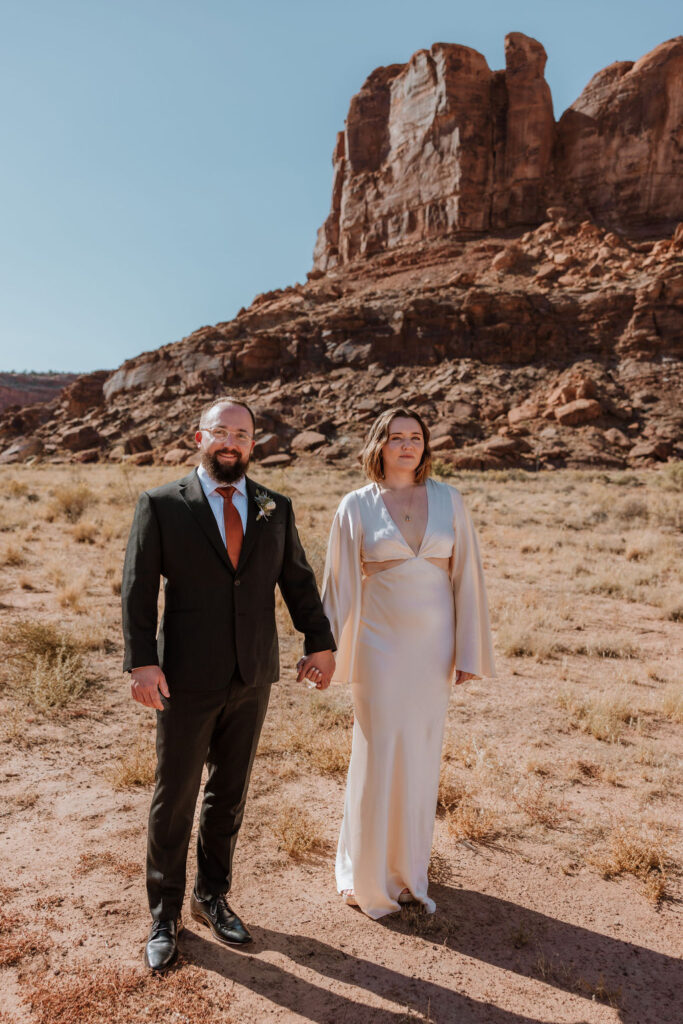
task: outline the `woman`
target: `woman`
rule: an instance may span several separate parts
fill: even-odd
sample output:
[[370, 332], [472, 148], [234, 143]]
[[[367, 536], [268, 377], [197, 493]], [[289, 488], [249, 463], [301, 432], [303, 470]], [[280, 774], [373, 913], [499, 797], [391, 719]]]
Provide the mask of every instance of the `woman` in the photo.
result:
[[429, 431], [419, 415], [404, 407], [386, 411], [375, 420], [360, 458], [371, 484], [345, 495], [336, 513], [329, 540], [323, 588], [323, 603], [338, 644], [335, 680], [351, 682], [355, 716], [352, 750], [336, 864], [337, 887], [347, 900], [375, 919], [399, 910], [399, 903], [416, 901], [433, 913], [436, 905], [427, 895], [427, 877], [437, 800], [443, 732], [454, 668], [456, 684], [494, 671], [485, 588], [475, 532], [461, 496], [455, 488], [430, 478]]

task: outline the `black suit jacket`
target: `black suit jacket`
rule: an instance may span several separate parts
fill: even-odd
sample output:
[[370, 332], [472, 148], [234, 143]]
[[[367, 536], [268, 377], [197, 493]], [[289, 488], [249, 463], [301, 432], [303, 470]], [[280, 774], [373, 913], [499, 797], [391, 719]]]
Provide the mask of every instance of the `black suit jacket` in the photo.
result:
[[[246, 479], [248, 503], [247, 525], [237, 568], [232, 567], [213, 514], [195, 470], [184, 478], [143, 493], [139, 498], [127, 546], [122, 583], [123, 628], [125, 643], [124, 672], [140, 666], [160, 664], [171, 690], [210, 690], [224, 687], [237, 668], [247, 685], [267, 686], [279, 677], [279, 655], [275, 619], [275, 585], [279, 585], [296, 629], [305, 634], [305, 653], [336, 648], [323, 610], [313, 572], [306, 559], [295, 524], [291, 502], [287, 497]], [[258, 518], [257, 489], [275, 500], [275, 509], [268, 518]], [[165, 610], [157, 638], [159, 579], [165, 577]]]

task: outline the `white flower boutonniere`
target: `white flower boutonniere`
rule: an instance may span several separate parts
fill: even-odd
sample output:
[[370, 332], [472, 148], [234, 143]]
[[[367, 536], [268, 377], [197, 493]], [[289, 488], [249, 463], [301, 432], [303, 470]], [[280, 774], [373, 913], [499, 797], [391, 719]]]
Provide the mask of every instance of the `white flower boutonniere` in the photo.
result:
[[268, 519], [276, 507], [276, 503], [269, 494], [262, 490], [257, 490], [254, 499], [259, 508], [259, 512], [256, 518], [257, 521], [262, 518]]

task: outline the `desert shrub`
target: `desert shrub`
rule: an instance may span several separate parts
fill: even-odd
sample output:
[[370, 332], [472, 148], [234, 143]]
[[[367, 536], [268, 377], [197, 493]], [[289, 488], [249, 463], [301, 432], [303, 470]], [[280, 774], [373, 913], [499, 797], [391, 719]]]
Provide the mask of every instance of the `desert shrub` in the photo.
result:
[[455, 840], [467, 840], [483, 844], [492, 842], [503, 834], [504, 828], [498, 816], [493, 810], [481, 807], [470, 798], [464, 798], [445, 816], [449, 833]]
[[665, 489], [677, 492], [683, 491], [683, 461], [679, 460], [671, 460], [661, 467], [657, 477], [658, 483]]
[[156, 755], [154, 743], [151, 736], [141, 731], [132, 747], [125, 752], [115, 764], [112, 774], [112, 781], [114, 788], [120, 790], [129, 788], [148, 787], [155, 783]]
[[591, 735], [601, 741], [618, 742], [622, 735], [626, 725], [635, 725], [638, 720], [638, 709], [633, 707], [628, 695], [622, 691], [582, 695], [575, 690], [565, 689], [559, 693], [557, 698], [559, 706], [569, 712], [571, 726]]
[[663, 692], [661, 705], [663, 714], [674, 722], [679, 723], [683, 723], [683, 683], [672, 683]]
[[278, 841], [278, 848], [294, 860], [302, 859], [313, 854], [323, 852], [327, 847], [320, 823], [316, 820], [302, 807], [298, 805], [290, 804], [283, 807], [271, 826]]
[[85, 510], [93, 505], [97, 499], [93, 491], [82, 481], [74, 481], [59, 485], [55, 489], [48, 507], [48, 518], [53, 519], [58, 516], [62, 516], [72, 523], [77, 522]]
[[13, 688], [37, 710], [43, 712], [64, 706], [82, 694], [88, 685], [88, 679], [80, 645], [72, 635], [62, 630], [54, 623], [31, 620], [24, 620], [15, 623], [3, 632], [2, 638], [7, 650], [8, 675]]
[[25, 553], [21, 547], [15, 544], [8, 544], [0, 556], [0, 565], [8, 567], [19, 567], [24, 565], [26, 561]]
[[667, 880], [666, 867], [669, 857], [664, 845], [661, 832], [641, 824], [621, 823], [612, 828], [603, 844], [590, 852], [587, 858], [601, 873], [604, 878], [611, 879], [626, 874], [630, 874], [640, 879], [644, 884], [646, 895], [656, 903], [665, 898]]

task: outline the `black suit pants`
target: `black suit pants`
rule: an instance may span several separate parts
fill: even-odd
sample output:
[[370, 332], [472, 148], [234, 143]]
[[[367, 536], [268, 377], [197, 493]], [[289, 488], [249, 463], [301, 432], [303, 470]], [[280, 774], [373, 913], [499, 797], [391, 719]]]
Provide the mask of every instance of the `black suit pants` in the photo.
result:
[[185, 891], [187, 854], [204, 763], [209, 771], [204, 791], [197, 840], [197, 873], [195, 884], [198, 894], [204, 898], [227, 893], [231, 886], [233, 855], [244, 812], [251, 770], [270, 695], [270, 687], [248, 687], [237, 674], [225, 690], [192, 692], [173, 691], [170, 700], [161, 697], [165, 709], [157, 712], [157, 760], [156, 783], [149, 816], [147, 866], [147, 887], [150, 909], [154, 920], [175, 919], [181, 911]]

